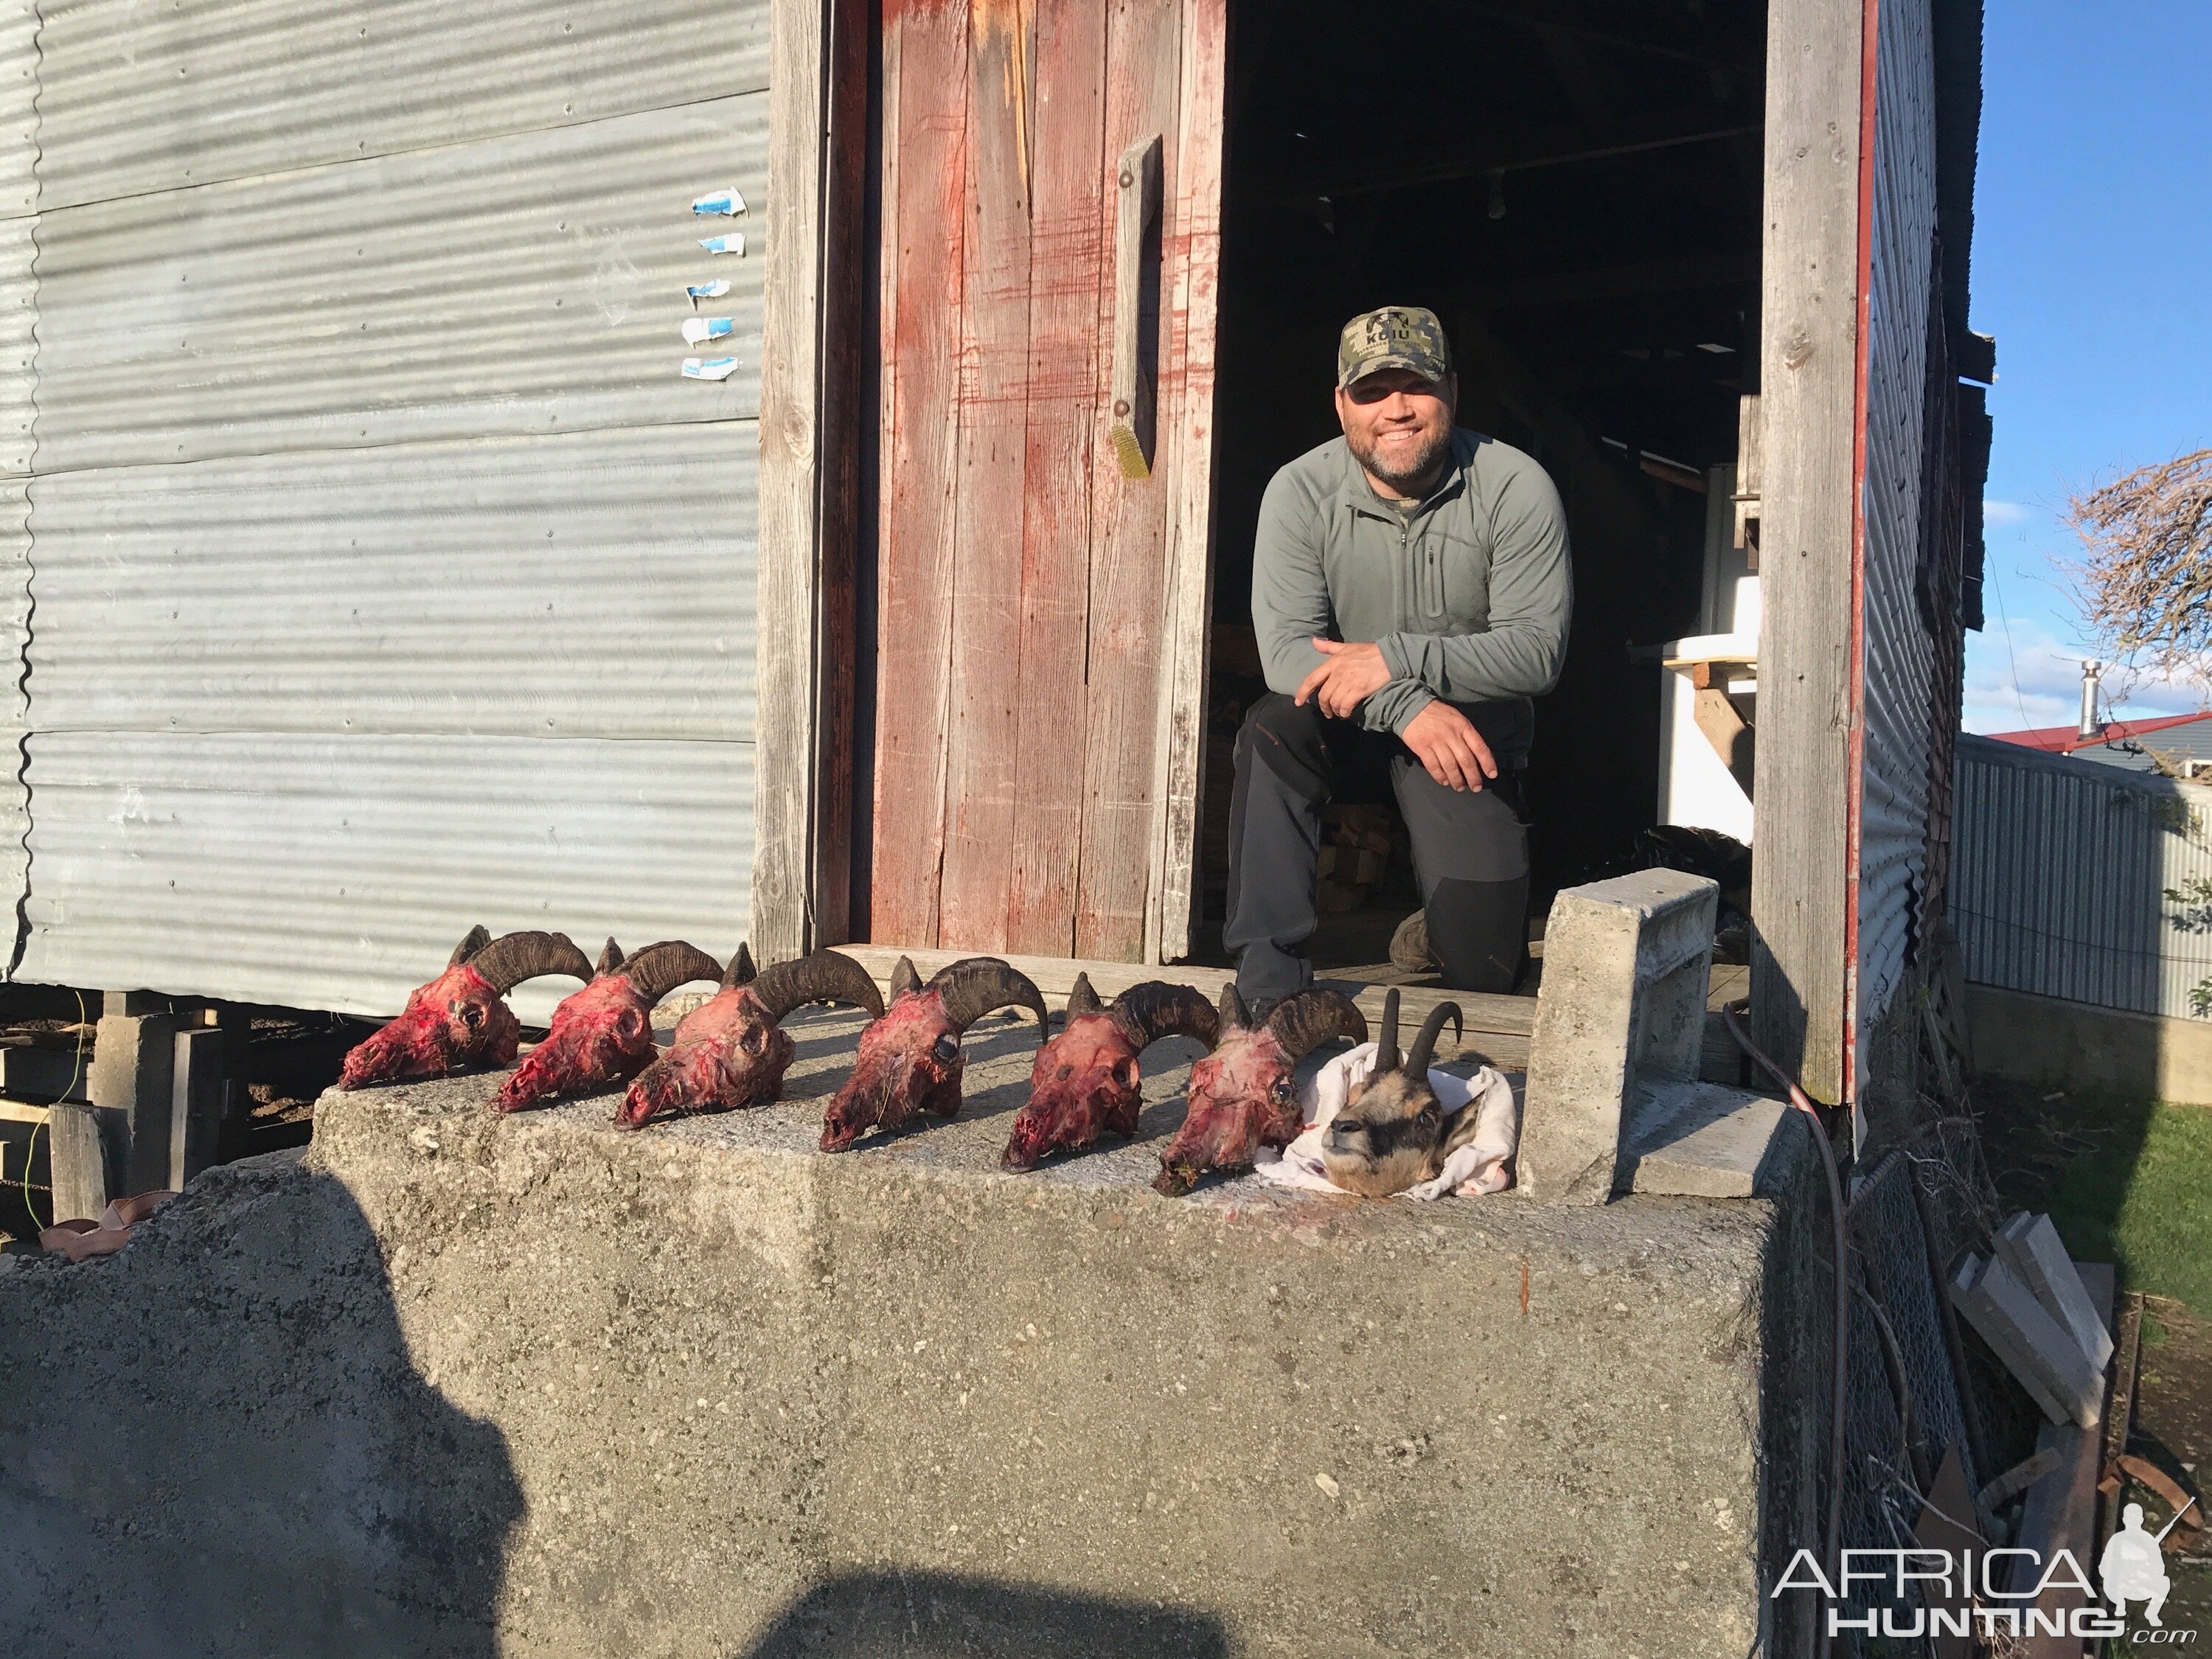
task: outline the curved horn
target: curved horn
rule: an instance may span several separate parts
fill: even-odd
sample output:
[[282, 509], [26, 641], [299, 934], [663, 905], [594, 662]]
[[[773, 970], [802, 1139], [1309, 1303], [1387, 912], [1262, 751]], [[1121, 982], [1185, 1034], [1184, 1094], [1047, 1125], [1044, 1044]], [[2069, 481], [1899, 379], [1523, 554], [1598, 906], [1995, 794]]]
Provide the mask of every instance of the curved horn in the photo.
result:
[[1085, 973], [1079, 972], [1069, 994], [1066, 1007], [1066, 1016], [1070, 1018], [1097, 1014], [1104, 1010]]
[[1219, 1039], [1219, 1016], [1199, 992], [1187, 986], [1160, 981], [1147, 981], [1132, 987], [1117, 996], [1109, 1012], [1118, 1027], [1139, 1052], [1166, 1035], [1176, 1034], [1196, 1039], [1211, 1049]]
[[778, 1022], [797, 1007], [811, 1002], [840, 1001], [860, 1007], [877, 1018], [884, 1012], [881, 996], [872, 978], [857, 961], [826, 948], [803, 958], [773, 964], [751, 982], [752, 994]]
[[1224, 1037], [1233, 1030], [1249, 1029], [1249, 1018], [1248, 1010], [1233, 981], [1224, 985], [1218, 1006], [1217, 1013], [1218, 1036]]
[[1366, 1018], [1352, 1000], [1338, 992], [1315, 988], [1297, 992], [1279, 1003], [1269, 1016], [1266, 1024], [1293, 1060], [1300, 1059], [1321, 1043], [1338, 1036], [1346, 1036], [1356, 1042], [1365, 1042], [1369, 1034]]
[[966, 958], [946, 966], [933, 977], [928, 987], [940, 994], [947, 1019], [962, 1032], [984, 1014], [996, 1009], [1017, 1006], [1031, 1009], [1039, 1021], [1042, 1039], [1050, 1034], [1049, 1020], [1042, 994], [1030, 980], [999, 958], [986, 957]]
[[714, 982], [720, 979], [721, 965], [706, 953], [685, 941], [665, 941], [649, 945], [630, 956], [621, 966], [620, 972], [649, 1003], [656, 1003], [681, 984], [696, 980]]
[[890, 975], [889, 1000], [895, 1001], [902, 996], [917, 993], [922, 989], [922, 983], [916, 969], [909, 958], [902, 955], [897, 960]]
[[1386, 991], [1382, 1028], [1372, 1074], [1376, 1076], [1401, 1069], [1401, 1059], [1398, 1047], [1400, 993], [1395, 987]]
[[587, 981], [592, 975], [591, 962], [565, 934], [537, 931], [511, 933], [495, 940], [468, 959], [471, 964], [502, 994], [525, 981], [547, 975], [566, 975]]
[[448, 968], [458, 966], [466, 962], [481, 951], [490, 943], [491, 937], [487, 927], [480, 923], [471, 929], [458, 945], [449, 958]]
[[1437, 1005], [1428, 1015], [1407, 1059], [1406, 1072], [1415, 1082], [1425, 1085], [1427, 1073], [1437, 1040], [1446, 1018], [1449, 1018], [1455, 1029], [1455, 1042], [1463, 1042], [1464, 1030], [1462, 1012], [1456, 1004], [1446, 1002]]
[[602, 976], [616, 972], [622, 967], [625, 959], [624, 954], [616, 940], [611, 935], [606, 940], [600, 955], [594, 964], [594, 976]]
[[759, 976], [747, 944], [742, 943], [718, 981], [720, 988], [725, 989], [750, 984]]

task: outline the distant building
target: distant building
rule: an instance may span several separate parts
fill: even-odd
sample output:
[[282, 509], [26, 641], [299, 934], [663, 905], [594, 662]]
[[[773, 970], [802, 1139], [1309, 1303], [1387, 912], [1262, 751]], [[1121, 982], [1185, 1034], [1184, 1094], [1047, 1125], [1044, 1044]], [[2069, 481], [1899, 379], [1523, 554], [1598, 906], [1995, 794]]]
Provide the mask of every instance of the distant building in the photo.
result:
[[2103, 723], [2094, 736], [2083, 738], [2074, 725], [1987, 734], [1994, 740], [2132, 770], [2189, 780], [2212, 779], [2212, 709], [2188, 714]]

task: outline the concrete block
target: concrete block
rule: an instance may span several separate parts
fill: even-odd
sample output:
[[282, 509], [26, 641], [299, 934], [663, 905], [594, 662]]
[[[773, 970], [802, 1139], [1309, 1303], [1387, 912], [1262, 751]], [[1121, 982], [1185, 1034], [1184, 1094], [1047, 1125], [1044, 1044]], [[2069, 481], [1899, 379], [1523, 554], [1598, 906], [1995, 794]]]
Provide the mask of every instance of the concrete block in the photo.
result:
[[1561, 891], [1553, 905], [1545, 938], [1545, 970], [1532, 1038], [1517, 1183], [1520, 1193], [1546, 1203], [1604, 1204], [1615, 1192], [1624, 1112], [1641, 1085], [1696, 1079], [1699, 1073], [1718, 886], [1711, 880], [1671, 871], [1655, 870]]
[[164, 1188], [168, 1182], [172, 1134], [173, 1043], [178, 1021], [170, 1014], [104, 1014], [97, 1025], [89, 1093], [94, 1106], [118, 1112], [124, 1127], [123, 1190], [113, 1196], [125, 1196]]
[[98, 1112], [91, 1107], [62, 1102], [52, 1107], [47, 1122], [53, 1222], [75, 1219], [98, 1219], [111, 1197], [108, 1154]]
[[2112, 1356], [2112, 1338], [2093, 1304], [2090, 1294], [2049, 1217], [2023, 1212], [2008, 1219], [1995, 1234], [1995, 1249], [2043, 1306], [2074, 1338], [2100, 1376]]
[[2094, 1428], [2100, 1419], [2102, 1402], [2101, 1377], [2068, 1331], [2052, 1318], [1999, 1256], [1968, 1256], [1951, 1286], [1954, 1304], [2027, 1389], [2051, 1421]]
[[164, 994], [142, 990], [108, 990], [102, 994], [101, 1016], [131, 1017], [167, 1013], [171, 1011], [173, 999]]
[[1700, 1081], [1648, 1085], [1643, 1089], [1620, 1158], [1620, 1182], [1634, 1193], [1717, 1198], [1774, 1197], [1794, 1178], [1796, 1163], [1812, 1152], [1802, 1117], [1786, 1103], [1735, 1088]]
[[193, 1176], [215, 1162], [224, 1109], [226, 1034], [219, 1029], [202, 1027], [178, 1031], [173, 1038], [168, 1189], [180, 1191]]
[[30, 1652], [209, 1652], [874, 1654], [1281, 1659], [1329, 1655], [1798, 1657], [1766, 1594], [1784, 1535], [1808, 1536], [1801, 1470], [1819, 1466], [1819, 1346], [1801, 1334], [1825, 1213], [1806, 1182], [1788, 1202], [1651, 1200], [1547, 1210], [1498, 1196], [1415, 1205], [1287, 1192], [1248, 1176], [1168, 1200], [1148, 1186], [1183, 1109], [1183, 1065], [1149, 1069], [1139, 1139], [1011, 1176], [997, 1163], [1036, 1055], [1028, 1027], [986, 1021], [970, 1031], [961, 1116], [832, 1158], [817, 1151], [824, 1102], [848, 1074], [860, 1016], [806, 1009], [787, 1022], [799, 1050], [780, 1103], [620, 1133], [609, 1122], [617, 1091], [501, 1118], [485, 1110], [496, 1073], [325, 1095], [306, 1154], [210, 1169], [117, 1256], [90, 1269], [28, 1260], [0, 1271], [1, 1457], [33, 1469], [0, 1502], [0, 1557], [39, 1567], [0, 1576], [0, 1647]]

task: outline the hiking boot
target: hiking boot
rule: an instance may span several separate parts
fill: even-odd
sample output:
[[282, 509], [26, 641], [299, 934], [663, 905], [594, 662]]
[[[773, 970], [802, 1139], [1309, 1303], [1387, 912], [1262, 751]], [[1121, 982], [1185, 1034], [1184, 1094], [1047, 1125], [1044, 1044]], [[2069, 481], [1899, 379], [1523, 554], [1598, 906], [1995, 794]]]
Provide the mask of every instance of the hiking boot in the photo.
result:
[[1409, 973], [1425, 974], [1439, 971], [1441, 965], [1431, 949], [1424, 910], [1414, 911], [1401, 922], [1394, 933], [1389, 951], [1389, 960], [1395, 967]]

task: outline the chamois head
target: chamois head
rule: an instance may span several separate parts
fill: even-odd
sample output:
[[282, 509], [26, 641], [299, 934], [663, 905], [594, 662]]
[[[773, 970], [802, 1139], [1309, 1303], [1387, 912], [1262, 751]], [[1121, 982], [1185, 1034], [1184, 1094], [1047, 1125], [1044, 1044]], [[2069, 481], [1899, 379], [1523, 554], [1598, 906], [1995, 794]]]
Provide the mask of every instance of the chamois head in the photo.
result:
[[[1438, 1174], [1453, 1142], [1453, 1127], [1427, 1077], [1439, 1032], [1449, 1018], [1457, 1040], [1463, 1036], [1462, 1013], [1455, 1004], [1440, 1003], [1431, 1010], [1408, 1053], [1401, 1056], [1398, 1048], [1399, 992], [1388, 991], [1374, 1067], [1330, 1122], [1321, 1155], [1330, 1182], [1346, 1190], [1371, 1197], [1388, 1197]], [[1474, 1114], [1462, 1114], [1471, 1124]]]

